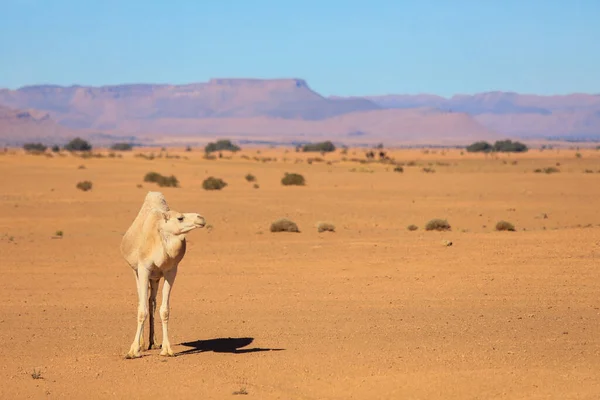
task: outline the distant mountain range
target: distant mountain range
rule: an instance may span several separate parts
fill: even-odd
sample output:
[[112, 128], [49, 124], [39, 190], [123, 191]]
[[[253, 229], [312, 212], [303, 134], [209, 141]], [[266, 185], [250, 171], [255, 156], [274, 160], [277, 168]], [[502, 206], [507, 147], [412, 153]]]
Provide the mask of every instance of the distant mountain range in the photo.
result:
[[182, 142], [226, 137], [248, 140], [268, 140], [284, 142], [329, 139], [340, 142], [355, 143], [383, 142], [389, 144], [463, 144], [478, 140], [494, 140], [502, 138], [600, 137], [600, 96], [583, 94], [560, 96], [540, 96], [498, 92], [455, 96], [449, 99], [433, 95], [397, 95], [354, 97], [325, 97], [313, 91], [303, 79], [213, 79], [208, 82], [183, 85], [162, 85], [140, 84], [94, 87], [42, 85], [24, 87], [16, 90], [0, 89], [0, 141], [10, 142], [44, 138], [48, 140], [78, 135], [108, 140], [113, 136], [130, 136], [151, 141], [175, 141]]

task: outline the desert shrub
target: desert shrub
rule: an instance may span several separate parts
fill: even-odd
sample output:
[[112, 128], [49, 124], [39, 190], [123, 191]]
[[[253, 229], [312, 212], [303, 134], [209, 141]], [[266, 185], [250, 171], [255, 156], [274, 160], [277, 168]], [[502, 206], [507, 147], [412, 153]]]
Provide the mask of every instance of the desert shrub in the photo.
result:
[[254, 189], [259, 189], [260, 188], [259, 184], [255, 183], [253, 186]]
[[250, 173], [246, 175], [245, 178], [248, 182], [254, 182], [256, 181], [256, 177]]
[[110, 148], [111, 150], [116, 151], [131, 151], [133, 147], [132, 144], [124, 142], [120, 142], [118, 143], [114, 143]]
[[554, 167], [548, 167], [541, 169], [539, 168], [534, 170], [535, 173], [543, 173], [541, 172], [548, 174], [561, 172], [560, 171], [558, 168]]
[[298, 227], [297, 224], [290, 220], [285, 218], [281, 218], [273, 222], [270, 227], [270, 231], [273, 232], [300, 232]]
[[449, 230], [452, 228], [451, 227], [447, 221], [448, 220], [438, 219], [433, 219], [428, 222], [425, 227], [425, 230], [430, 231], [434, 230], [439, 231], [444, 231]]
[[211, 176], [205, 179], [202, 184], [203, 189], [208, 190], [220, 190], [227, 186], [227, 183], [221, 179], [220, 178], [216, 178]]
[[393, 171], [396, 172], [403, 173], [404, 171], [403, 167], [398, 165], [396, 166], [395, 167]]
[[282, 185], [294, 185], [301, 186], [305, 185], [305, 179], [302, 175], [295, 173], [285, 173], [285, 174], [281, 181]]
[[529, 148], [524, 144], [516, 141], [514, 142], [510, 140], [503, 140], [497, 141], [492, 146], [490, 143], [483, 141], [476, 142], [466, 147], [467, 152], [526, 152]]
[[93, 185], [91, 181], [82, 181], [78, 183], [77, 182], [76, 188], [83, 191], [87, 191], [91, 190]]
[[41, 143], [26, 143], [22, 146], [24, 150], [30, 152], [45, 152], [47, 148], [47, 146], [46, 146]]
[[414, 231], [418, 230], [418, 227], [416, 225], [412, 224], [410, 225], [406, 228], [410, 231]]
[[216, 160], [217, 158], [216, 156], [208, 153], [205, 153], [203, 157], [204, 159], [209, 160]]
[[52, 152], [60, 152], [60, 147], [57, 145], [53, 145], [51, 149]]
[[496, 141], [493, 147], [493, 151], [500, 152], [524, 152], [528, 151], [528, 147], [524, 144], [516, 141], [514, 142], [510, 140], [505, 140], [501, 141]]
[[64, 232], [61, 230], [57, 230], [55, 233], [55, 237], [62, 237], [64, 236]]
[[210, 143], [205, 146], [205, 153], [213, 153], [211, 152], [226, 150], [235, 152], [241, 150], [239, 146], [233, 144], [230, 140], [224, 139], [213, 142]]
[[90, 151], [93, 149], [92, 148], [91, 144], [84, 140], [78, 137], [77, 137], [66, 144], [64, 148], [68, 151]]
[[188, 147], [187, 145], [185, 151], [187, 152], [191, 152], [192, 150], [191, 146], [188, 145]]
[[319, 233], [326, 232], [335, 232], [335, 227], [332, 223], [324, 222], [319, 222], [317, 226], [317, 229]]
[[148, 172], [144, 178], [144, 182], [157, 183], [161, 187], [179, 187], [179, 182], [177, 178], [173, 175], [169, 176], [165, 176], [156, 172]]
[[513, 224], [509, 222], [505, 221], [501, 220], [503, 221], [500, 221], [496, 224], [495, 229], [498, 231], [515, 231], [515, 228]]
[[576, 153], [575, 154], [576, 158], [581, 158], [582, 156], [582, 154], [578, 152]]
[[323, 142], [307, 144], [302, 147], [302, 151], [305, 152], [332, 152], [336, 149], [334, 144], [330, 141], [327, 141]]
[[488, 152], [492, 151], [492, 145], [487, 142], [483, 141], [479, 141], [472, 144], [466, 147], [467, 152]]
[[586, 169], [585, 171], [584, 169], [584, 173], [594, 173], [594, 171], [590, 169]]
[[422, 171], [426, 173], [435, 173], [435, 169], [427, 167], [423, 167], [425, 168], [422, 168]]

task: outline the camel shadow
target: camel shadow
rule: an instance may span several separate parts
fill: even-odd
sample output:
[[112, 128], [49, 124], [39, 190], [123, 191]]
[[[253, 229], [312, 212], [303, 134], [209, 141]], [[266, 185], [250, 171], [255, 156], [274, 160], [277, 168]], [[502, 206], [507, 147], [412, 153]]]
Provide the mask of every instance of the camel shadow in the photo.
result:
[[271, 351], [281, 351], [286, 349], [256, 348], [241, 349], [247, 346], [253, 342], [254, 338], [245, 337], [247, 338], [221, 338], [206, 340], [199, 340], [181, 343], [179, 344], [191, 348], [178, 353], [177, 356], [205, 352], [210, 351], [220, 353], [242, 354], [247, 353]]

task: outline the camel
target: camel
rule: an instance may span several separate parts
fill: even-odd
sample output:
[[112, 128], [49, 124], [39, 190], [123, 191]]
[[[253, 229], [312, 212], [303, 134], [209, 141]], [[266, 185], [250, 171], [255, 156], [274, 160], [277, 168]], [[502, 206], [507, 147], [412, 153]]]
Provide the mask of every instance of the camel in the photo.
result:
[[172, 289], [177, 272], [178, 265], [184, 257], [186, 250], [186, 234], [194, 229], [203, 227], [207, 224], [203, 216], [196, 213], [181, 213], [170, 209], [162, 193], [158, 192], [148, 192], [138, 214], [122, 238], [120, 247], [121, 253], [134, 272], [138, 296], [137, 329], [134, 339], [126, 358], [136, 358], [141, 356], [140, 351], [144, 348], [143, 331], [145, 320], [149, 316], [149, 349], [157, 348], [155, 341], [154, 318], [159, 281], [164, 278], [160, 313], [163, 333], [161, 351], [160, 356], [174, 356], [168, 337], [169, 303]]

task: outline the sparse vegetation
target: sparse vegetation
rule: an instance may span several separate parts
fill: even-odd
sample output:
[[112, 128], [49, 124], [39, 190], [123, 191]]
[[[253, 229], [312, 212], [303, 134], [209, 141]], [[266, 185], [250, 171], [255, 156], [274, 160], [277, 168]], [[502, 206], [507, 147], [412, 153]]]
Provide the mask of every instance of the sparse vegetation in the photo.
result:
[[305, 184], [305, 179], [302, 175], [295, 173], [285, 173], [285, 174], [281, 181], [282, 185], [289, 186], [289, 185], [304, 186]]
[[322, 152], [322, 153], [335, 151], [335, 145], [330, 141], [327, 141], [323, 142], [307, 144], [306, 144], [302, 147], [302, 151], [305, 152]]
[[110, 148], [111, 150], [116, 151], [131, 151], [133, 148], [132, 144], [125, 142], [120, 142], [118, 143], [114, 143]]
[[515, 231], [515, 228], [513, 224], [509, 222], [503, 220], [501, 221], [500, 221], [496, 224], [495, 229], [498, 231]]
[[290, 220], [286, 218], [282, 218], [273, 222], [270, 227], [270, 231], [273, 232], [300, 232], [298, 227], [297, 224]]
[[254, 182], [256, 181], [256, 177], [250, 173], [246, 175], [245, 178], [248, 182]]
[[205, 153], [213, 153], [211, 152], [226, 150], [234, 152], [241, 150], [240, 147], [232, 143], [230, 140], [226, 139], [222, 139], [215, 142], [208, 143], [205, 147]]
[[418, 230], [418, 227], [416, 225], [412, 224], [410, 225], [406, 228], [410, 231], [414, 231]]
[[233, 392], [232, 394], [235, 395], [247, 395], [248, 393], [248, 392], [245, 387], [243, 387], [238, 390]]
[[425, 173], [434, 173], [436, 172], [435, 169], [428, 167], [421, 168], [423, 169], [421, 170]]
[[90, 151], [93, 149], [92, 148], [91, 144], [84, 140], [78, 137], [69, 142], [64, 146], [65, 150], [70, 151]]
[[51, 149], [51, 151], [56, 153], [59, 152], [60, 152], [60, 147], [57, 145], [53, 145]]
[[34, 369], [32, 373], [31, 372], [31, 376], [34, 380], [43, 379], [41, 372], [41, 371]]
[[227, 183], [221, 179], [220, 178], [216, 178], [211, 176], [205, 179], [202, 184], [203, 189], [208, 190], [220, 190], [227, 186]]
[[41, 143], [26, 143], [23, 145], [23, 149], [28, 152], [45, 152], [47, 148], [48, 147]]
[[55, 233], [55, 237], [57, 237], [62, 238], [64, 234], [65, 233], [61, 230], [57, 230]]
[[179, 182], [177, 178], [173, 175], [169, 176], [165, 176], [160, 174], [156, 172], [148, 172], [144, 178], [144, 182], [148, 182], [157, 183], [159, 187], [179, 187]]
[[319, 222], [317, 226], [317, 229], [319, 233], [326, 232], [335, 232], [335, 227], [332, 223], [324, 222]]
[[444, 231], [451, 230], [451, 227], [447, 220], [441, 219], [433, 219], [428, 222], [425, 227], [425, 230], [430, 231]]
[[260, 188], [259, 184], [255, 183], [253, 185], [254, 190], [255, 189], [259, 189]]
[[399, 165], [395, 166], [393, 171], [396, 172], [403, 173], [404, 171], [403, 167]]
[[582, 154], [580, 152], [576, 152], [575, 155], [576, 158], [582, 158]]
[[541, 172], [548, 174], [561, 172], [560, 171], [558, 168], [554, 167], [548, 167], [541, 169], [539, 168], [534, 170], [535, 173], [543, 173]]
[[77, 183], [76, 188], [85, 192], [91, 190], [93, 186], [92, 182], [85, 180], [87, 181], [82, 181]]

